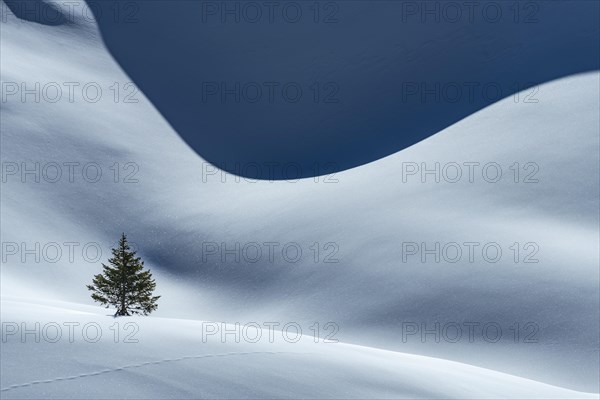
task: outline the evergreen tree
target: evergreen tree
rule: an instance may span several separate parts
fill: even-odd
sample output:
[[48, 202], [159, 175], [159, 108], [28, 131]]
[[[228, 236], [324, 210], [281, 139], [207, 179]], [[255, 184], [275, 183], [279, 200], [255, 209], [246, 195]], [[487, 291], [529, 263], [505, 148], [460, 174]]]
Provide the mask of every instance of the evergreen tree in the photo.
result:
[[128, 316], [132, 314], [140, 314], [147, 315], [158, 308], [156, 302], [161, 296], [152, 296], [156, 286], [150, 270], [143, 270], [144, 262], [136, 256], [136, 252], [131, 250], [124, 232], [121, 237], [117, 248], [112, 249], [113, 257], [108, 260], [110, 265], [103, 264], [103, 273], [94, 276], [92, 285], [87, 285], [88, 290], [93, 292], [91, 296], [93, 300], [109, 307], [111, 305], [117, 308], [115, 316]]

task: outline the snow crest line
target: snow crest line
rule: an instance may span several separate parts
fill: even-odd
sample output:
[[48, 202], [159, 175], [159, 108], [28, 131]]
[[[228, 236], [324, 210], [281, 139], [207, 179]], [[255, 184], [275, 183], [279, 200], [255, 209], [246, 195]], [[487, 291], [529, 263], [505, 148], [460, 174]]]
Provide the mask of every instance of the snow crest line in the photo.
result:
[[197, 359], [222, 357], [264, 354], [274, 355], [281, 354], [299, 354], [303, 355], [311, 353], [286, 352], [242, 352], [238, 353], [232, 353], [214, 354], [195, 356], [187, 356], [171, 359], [166, 359], [155, 361], [150, 361], [142, 363], [128, 365], [121, 367], [82, 374], [46, 380], [35, 381], [21, 384], [12, 385], [8, 387], [0, 389], [0, 392], [4, 392], [19, 388], [31, 386], [39, 384], [43, 384], [55, 382], [71, 380], [104, 374], [107, 373], [142, 367], [149, 365], [156, 365], [171, 362], [181, 361], [191, 359]]

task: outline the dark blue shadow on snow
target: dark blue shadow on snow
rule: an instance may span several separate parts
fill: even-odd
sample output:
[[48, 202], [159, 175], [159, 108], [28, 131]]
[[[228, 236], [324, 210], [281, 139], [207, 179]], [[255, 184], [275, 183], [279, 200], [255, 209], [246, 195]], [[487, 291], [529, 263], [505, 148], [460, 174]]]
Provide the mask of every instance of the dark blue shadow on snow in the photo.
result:
[[118, 2], [119, 14], [115, 14], [115, 1], [95, 2], [93, 8], [107, 46], [114, 57], [181, 136], [204, 159], [234, 174], [263, 179], [292, 179], [300, 172], [302, 177], [325, 174], [365, 164], [408, 147], [500, 99], [531, 87], [526, 96], [515, 98], [525, 110], [536, 111], [536, 85], [571, 74], [600, 69], [599, 26], [600, 1], [503, 1], [470, 2], [418, 1], [331, 1], [261, 2], [223, 1], [142, 0]]
[[50, 26], [57, 26], [67, 24], [69, 23], [68, 18], [62, 11], [50, 2], [39, 0], [3, 0], [8, 10], [3, 7], [5, 6], [0, 4], [3, 13], [8, 13], [9, 11], [17, 17], [24, 20]]

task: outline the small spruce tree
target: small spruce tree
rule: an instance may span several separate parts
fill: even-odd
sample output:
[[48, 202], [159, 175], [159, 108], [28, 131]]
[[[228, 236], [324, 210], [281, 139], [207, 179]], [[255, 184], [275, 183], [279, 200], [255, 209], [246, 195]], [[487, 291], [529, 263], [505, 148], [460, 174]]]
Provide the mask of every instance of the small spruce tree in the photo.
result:
[[152, 277], [150, 270], [143, 270], [144, 263], [129, 246], [124, 232], [121, 237], [117, 248], [112, 249], [113, 257], [108, 260], [110, 265], [103, 264], [103, 273], [94, 276], [92, 285], [87, 285], [88, 290], [93, 292], [91, 296], [93, 300], [109, 307], [113, 306], [117, 308], [115, 316], [128, 316], [132, 314], [138, 314], [147, 315], [158, 308], [156, 302], [160, 297], [152, 295], [156, 287], [155, 281]]

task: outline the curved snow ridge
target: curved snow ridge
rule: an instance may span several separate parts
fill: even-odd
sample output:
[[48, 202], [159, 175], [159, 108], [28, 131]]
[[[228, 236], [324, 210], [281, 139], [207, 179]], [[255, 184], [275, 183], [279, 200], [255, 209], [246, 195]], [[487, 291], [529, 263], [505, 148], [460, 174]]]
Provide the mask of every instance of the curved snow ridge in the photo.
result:
[[[237, 165], [269, 162], [296, 163], [303, 166], [299, 174], [305, 178], [328, 175], [326, 164], [315, 170], [314, 163], [328, 164], [339, 172], [364, 165], [404, 149], [503, 99], [550, 81], [599, 68], [597, 41], [597, 3], [584, 1], [577, 4], [543, 0], [544, 17], [534, 24], [516, 24], [508, 18], [500, 19], [493, 30], [487, 30], [488, 24], [470, 24], [466, 20], [400, 24], [392, 16], [403, 12], [400, 2], [383, 2], [376, 4], [344, 4], [344, 14], [370, 33], [364, 36], [353, 24], [336, 24], [337, 34], [332, 35], [328, 25], [294, 25], [308, 37], [315, 35], [314, 46], [289, 48], [288, 30], [277, 31], [283, 36], [273, 43], [272, 32], [244, 24], [224, 25], [218, 38], [213, 37], [213, 25], [186, 19], [201, 13], [200, 4], [154, 1], [133, 12], [136, 23], [115, 23], [113, 4], [68, 4], [55, 0], [45, 0], [32, 15], [27, 7], [13, 7], [3, 22], [60, 38], [70, 45], [84, 40], [86, 59], [92, 52], [111, 53], [111, 64], [122, 67], [176, 130], [178, 135], [202, 158], [234, 174], [270, 181], [270, 175]], [[285, 70], [305, 92], [305, 96], [292, 107], [280, 96], [272, 102], [261, 96], [249, 106], [233, 107], [225, 101], [214, 101], [225, 87], [239, 81], [244, 85], [249, 77], [239, 73], [237, 65], [248, 65], [248, 71], [261, 71], [254, 85], [269, 75], [273, 80]], [[321, 76], [325, 72], [335, 77], [332, 101], [305, 101], [316, 76]], [[472, 82], [498, 87], [499, 95], [490, 97], [479, 90], [465, 90]], [[165, 22], [168, 16], [177, 22], [168, 36], [162, 35], [155, 27]], [[439, 92], [457, 86], [459, 98], [449, 100]], [[186, 85], [161, 84], [175, 73]], [[286, 171], [276, 167], [273, 172], [281, 181], [289, 177]], [[215, 82], [199, 82], [198, 76], [213, 77]], [[423, 89], [438, 91], [434, 101]], [[50, 20], [32, 20], [32, 16], [54, 18]], [[206, 35], [216, 40], [197, 41]], [[174, 62], [183, 55], [187, 56], [185, 62]], [[243, 38], [247, 45], [240, 47], [239, 38]], [[573, 17], [567, 21], [563, 17], [567, 13]], [[504, 16], [514, 12], [506, 8]], [[487, 49], [474, 53], [473, 48]]]
[[[495, 371], [441, 359], [409, 354], [389, 352], [388, 351], [345, 344], [339, 346], [355, 347], [354, 351], [361, 347], [364, 352], [382, 352], [393, 353], [393, 357], [398, 357], [401, 363], [411, 363], [414, 368], [410, 374], [416, 377], [429, 371], [440, 375], [429, 382], [436, 382], [436, 394], [445, 398], [488, 398], [492, 399], [509, 395], [530, 399], [598, 399], [598, 394], [578, 392]], [[242, 356], [287, 355], [316, 356], [314, 353], [305, 353], [274, 351], [260, 351], [256, 352], [235, 352], [216, 354], [208, 354], [156, 360], [133, 364], [86, 373], [44, 380], [33, 381], [9, 386], [0, 390], [2, 392], [39, 385], [69, 381], [139, 368], [183, 361]], [[465, 376], [470, 376], [470, 380], [465, 380]], [[460, 386], [455, 384], [461, 382]]]
[[268, 354], [273, 355], [286, 353], [284, 352], [242, 352], [238, 353], [209, 354], [192, 356], [186, 356], [175, 358], [152, 361], [127, 365], [120, 367], [106, 369], [94, 372], [92, 372], [45, 380], [40, 380], [19, 384], [15, 384], [5, 388], [1, 388], [0, 392], [5, 392], [16, 389], [41, 384], [53, 383], [55, 382], [72, 380], [115, 372], [152, 365], [157, 365], [167, 363], [194, 359], [198, 359], [222, 357], [236, 356], [253, 355], [264, 355]]
[[[103, 308], [64, 302], [52, 302], [48, 305], [38, 303], [34, 300], [2, 297], [2, 322], [13, 320], [25, 321], [30, 330], [34, 322], [52, 321], [58, 323], [76, 320], [81, 324], [92, 320], [104, 326], [118, 323], [135, 322], [139, 329], [139, 343], [128, 345], [113, 342], [112, 332], [102, 341], [93, 343], [77, 339], [73, 342], [41, 343], [12, 336], [1, 348], [2, 364], [19, 366], [18, 361], [39, 366], [35, 370], [14, 368], [3, 369], [1, 392], [16, 397], [47, 397], [47, 386], [52, 384], [52, 395], [58, 398], [145, 397], [139, 386], [152, 388], [151, 398], [269, 398], [290, 397], [291, 392], [295, 398], [447, 398], [591, 399], [598, 398], [598, 394], [579, 392], [492, 370], [449, 360], [346, 343], [326, 343], [304, 334], [294, 343], [280, 339], [269, 343], [230, 340], [215, 336], [206, 342], [200, 333], [206, 321], [147, 317], [111, 318]], [[78, 393], [79, 384], [72, 383], [86, 378], [85, 391]], [[226, 325], [222, 330], [232, 333], [235, 325]], [[189, 355], [192, 349], [202, 349], [203, 354]], [[51, 371], [59, 376], [43, 377]]]
[[581, 392], [485, 368], [440, 358], [398, 352], [351, 344], [339, 343], [340, 346], [354, 347], [354, 351], [364, 351], [373, 354], [380, 353], [382, 357], [388, 356], [395, 359], [403, 367], [410, 368], [415, 379], [420, 376], [429, 378], [429, 384], [435, 383], [436, 392], [443, 398], [483, 398], [494, 399], [503, 398], [538, 399], [598, 399], [600, 394]]
[[[236, 175], [265, 180], [271, 175], [238, 165], [273, 163], [297, 164], [301, 177], [323, 176], [326, 162], [337, 172], [360, 166], [401, 150], [442, 130], [503, 98], [554, 79], [599, 69], [598, 30], [598, 2], [539, 1], [543, 14], [535, 23], [517, 24], [509, 18], [502, 18], [492, 24], [467, 22], [464, 17], [452, 22], [442, 19], [417, 22], [416, 14], [399, 24], [396, 16], [404, 14], [406, 3], [395, 1], [369, 2], [341, 2], [340, 23], [335, 25], [298, 23], [290, 30], [280, 25], [233, 24], [217, 23], [217, 17], [198, 24], [196, 16], [202, 14], [200, 2], [146, 2], [137, 24], [115, 24], [100, 15], [109, 15], [111, 5], [100, 2], [97, 22], [107, 49], [191, 148], [204, 159]], [[224, 93], [238, 83], [242, 88], [249, 80], [261, 88], [266, 77], [284, 86], [291, 78], [304, 93], [291, 104], [277, 95], [267, 101], [264, 95], [249, 101], [244, 98], [244, 90], [237, 90], [235, 103]], [[329, 82], [322, 90], [334, 89], [335, 93], [325, 100], [308, 101], [308, 87], [321, 79]], [[509, 2], [498, 2], [498, 12], [506, 17], [514, 11]], [[289, 179], [289, 173], [280, 168], [272, 168], [277, 180]], [[165, 20], [176, 21], [165, 36], [158, 28]], [[186, 84], [169, 84], [173, 75]], [[493, 86], [497, 95], [491, 97], [487, 88]], [[307, 45], [298, 44], [297, 37], [303, 37]], [[323, 167], [317, 171], [315, 162]]]

